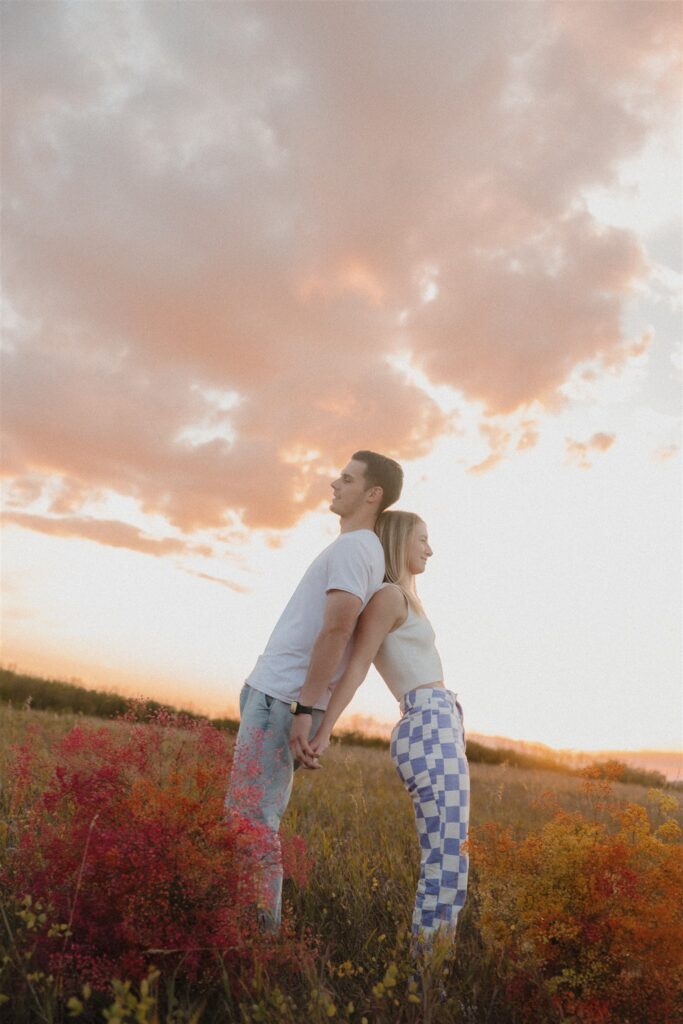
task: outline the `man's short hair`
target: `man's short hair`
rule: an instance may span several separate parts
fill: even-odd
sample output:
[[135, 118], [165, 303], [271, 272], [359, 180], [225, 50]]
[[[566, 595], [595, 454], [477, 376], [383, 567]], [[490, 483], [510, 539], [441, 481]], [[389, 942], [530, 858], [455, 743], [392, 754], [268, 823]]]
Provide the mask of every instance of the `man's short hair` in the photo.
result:
[[380, 513], [399, 498], [402, 490], [403, 480], [403, 469], [395, 460], [375, 452], [362, 450], [354, 453], [351, 459], [363, 462], [366, 467], [365, 475], [368, 487], [379, 486], [383, 489], [383, 496], [379, 509]]

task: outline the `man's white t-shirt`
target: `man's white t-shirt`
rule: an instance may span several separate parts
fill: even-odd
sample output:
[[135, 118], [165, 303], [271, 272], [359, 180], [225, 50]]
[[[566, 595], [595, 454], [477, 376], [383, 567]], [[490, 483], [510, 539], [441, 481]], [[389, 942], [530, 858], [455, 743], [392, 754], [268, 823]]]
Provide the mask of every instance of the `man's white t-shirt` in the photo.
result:
[[[362, 603], [359, 613], [382, 584], [385, 570], [384, 553], [380, 542], [373, 530], [361, 529], [342, 534], [318, 555], [304, 575], [280, 617], [261, 656], [246, 681], [253, 688], [287, 702], [297, 699], [305, 680], [314, 644], [323, 623], [326, 592], [339, 589], [359, 597]], [[350, 648], [349, 643], [327, 691], [321, 696], [315, 706], [320, 709], [326, 708], [334, 684], [341, 676], [347, 664]]]

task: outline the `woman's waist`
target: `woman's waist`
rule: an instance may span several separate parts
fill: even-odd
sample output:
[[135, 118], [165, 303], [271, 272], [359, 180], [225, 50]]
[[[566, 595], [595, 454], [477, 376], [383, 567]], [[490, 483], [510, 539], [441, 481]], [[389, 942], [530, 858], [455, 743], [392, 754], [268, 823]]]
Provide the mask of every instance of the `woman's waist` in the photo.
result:
[[433, 643], [426, 646], [405, 644], [401, 647], [387, 645], [387, 641], [394, 635], [390, 633], [374, 658], [375, 667], [398, 701], [407, 692], [419, 686], [436, 685], [443, 684], [444, 670], [437, 650]]
[[402, 714], [416, 707], [422, 707], [433, 704], [460, 708], [457, 698], [457, 694], [446, 687], [444, 680], [434, 683], [420, 684], [403, 694], [399, 701], [400, 710]]
[[438, 680], [438, 681], [419, 684], [411, 688], [411, 690], [426, 689], [446, 689], [445, 682], [442, 680]]

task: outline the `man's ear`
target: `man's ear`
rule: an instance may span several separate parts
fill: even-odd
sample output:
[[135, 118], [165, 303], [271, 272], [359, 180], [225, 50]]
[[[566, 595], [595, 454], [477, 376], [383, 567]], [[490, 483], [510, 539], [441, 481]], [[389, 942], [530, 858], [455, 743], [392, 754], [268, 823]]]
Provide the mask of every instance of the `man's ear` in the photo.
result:
[[383, 494], [383, 488], [379, 485], [375, 485], [368, 490], [368, 499], [374, 502], [378, 502], [382, 500]]

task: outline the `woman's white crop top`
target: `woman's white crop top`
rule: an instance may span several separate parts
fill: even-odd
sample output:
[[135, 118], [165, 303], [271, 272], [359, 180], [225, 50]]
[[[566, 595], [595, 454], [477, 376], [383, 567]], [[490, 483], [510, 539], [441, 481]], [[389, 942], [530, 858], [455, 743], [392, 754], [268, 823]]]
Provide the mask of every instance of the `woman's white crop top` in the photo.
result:
[[408, 613], [404, 622], [386, 636], [374, 660], [375, 667], [392, 693], [399, 702], [408, 691], [423, 684], [443, 682], [443, 670], [441, 660], [435, 645], [435, 633], [428, 619], [416, 613], [411, 606], [408, 606]]

